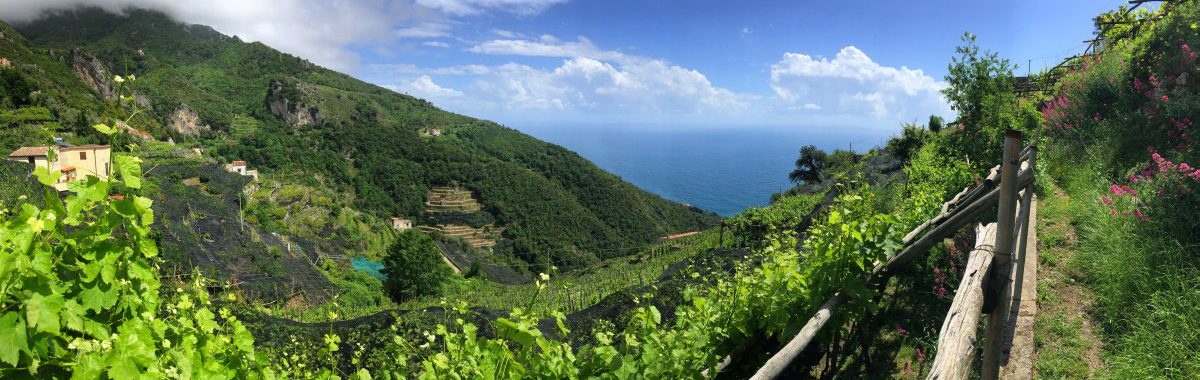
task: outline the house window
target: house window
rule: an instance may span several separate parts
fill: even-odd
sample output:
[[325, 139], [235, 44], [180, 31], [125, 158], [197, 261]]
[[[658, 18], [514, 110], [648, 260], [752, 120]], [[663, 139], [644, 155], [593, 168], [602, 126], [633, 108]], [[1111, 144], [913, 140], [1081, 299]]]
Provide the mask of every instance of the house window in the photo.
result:
[[33, 157], [28, 157], [28, 162], [31, 164], [35, 164], [35, 158]]
[[109, 166], [110, 164], [106, 162], [105, 164], [105, 168], [104, 172], [105, 176], [111, 175], [110, 174], [110, 170]]
[[80, 152], [79, 157], [80, 160], [86, 160], [87, 158], [86, 152]]

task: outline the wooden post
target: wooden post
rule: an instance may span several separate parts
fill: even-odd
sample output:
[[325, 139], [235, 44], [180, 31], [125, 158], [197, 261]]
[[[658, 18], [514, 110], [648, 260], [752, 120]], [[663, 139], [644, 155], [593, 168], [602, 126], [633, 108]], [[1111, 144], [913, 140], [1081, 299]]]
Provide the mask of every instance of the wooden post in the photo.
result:
[[984, 226], [977, 226], [975, 247], [970, 256], [951, 306], [939, 334], [937, 354], [932, 363], [928, 380], [958, 379], [967, 379], [978, 347], [976, 333], [978, 329], [984, 294], [984, 280], [992, 266], [996, 227], [995, 223]]
[[998, 208], [996, 241], [992, 272], [988, 283], [986, 300], [990, 299], [992, 308], [987, 329], [987, 344], [984, 350], [982, 373], [982, 378], [986, 380], [998, 379], [1001, 352], [1006, 340], [1005, 333], [1011, 301], [1008, 289], [1012, 280], [1011, 275], [1012, 256], [1014, 243], [1018, 185], [1017, 174], [1020, 163], [1020, 155], [1022, 134], [1018, 131], [1010, 129], [1005, 134]]
[[723, 219], [720, 224], [719, 235], [719, 242], [718, 246], [721, 248], [724, 248], [724, 235], [726, 223]]
[[844, 292], [839, 292], [820, 307], [817, 312], [791, 341], [777, 353], [773, 356], [752, 376], [751, 380], [776, 379], [786, 368], [803, 350], [832, 317], [834, 309], [848, 298]]

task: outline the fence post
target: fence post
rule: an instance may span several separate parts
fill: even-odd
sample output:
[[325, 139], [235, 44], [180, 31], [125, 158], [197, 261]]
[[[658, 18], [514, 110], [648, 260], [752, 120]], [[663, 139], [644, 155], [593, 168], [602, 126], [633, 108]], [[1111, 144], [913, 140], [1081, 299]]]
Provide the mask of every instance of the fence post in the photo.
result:
[[987, 344], [984, 349], [982, 373], [982, 378], [986, 380], [998, 379], [1001, 350], [1006, 340], [1004, 336], [1011, 304], [1007, 290], [1011, 281], [1011, 270], [1014, 241], [1018, 186], [1017, 173], [1019, 169], [1022, 134], [1018, 131], [1010, 129], [1005, 131], [998, 210], [995, 252], [987, 291], [991, 312], [987, 328]]

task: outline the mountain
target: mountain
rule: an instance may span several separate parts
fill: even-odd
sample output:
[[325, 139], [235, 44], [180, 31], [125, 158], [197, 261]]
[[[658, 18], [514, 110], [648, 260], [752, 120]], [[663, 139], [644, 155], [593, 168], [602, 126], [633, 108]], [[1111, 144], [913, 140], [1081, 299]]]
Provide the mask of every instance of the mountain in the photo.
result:
[[[348, 233], [346, 219], [371, 220], [356, 225], [386, 226], [382, 221], [398, 215], [432, 224], [446, 217], [426, 212], [428, 195], [433, 187], [460, 186], [483, 206], [457, 219], [482, 220], [497, 241], [496, 256], [570, 268], [624, 253], [626, 249], [663, 235], [712, 227], [719, 219], [716, 215], [648, 193], [595, 166], [577, 154], [492, 122], [443, 111], [426, 101], [366, 83], [256, 42], [248, 43], [201, 25], [185, 25], [155, 11], [132, 9], [117, 15], [93, 7], [52, 13], [28, 24], [0, 25], [0, 54], [11, 63], [0, 76], [5, 88], [0, 103], [9, 117], [21, 110], [49, 110], [41, 119], [0, 120], [12, 132], [0, 140], [0, 149], [27, 143], [42, 125], [75, 142], [103, 142], [89, 126], [99, 120], [106, 101], [114, 95], [113, 75], [138, 78], [128, 82], [145, 112], [131, 123], [157, 138], [199, 148], [222, 163], [241, 159], [260, 169], [269, 184], [250, 196], [246, 218], [265, 227], [306, 237], [346, 237], [345, 254], [354, 254], [355, 247], [367, 247], [363, 232]], [[299, 213], [315, 209], [319, 211], [296, 224]]]

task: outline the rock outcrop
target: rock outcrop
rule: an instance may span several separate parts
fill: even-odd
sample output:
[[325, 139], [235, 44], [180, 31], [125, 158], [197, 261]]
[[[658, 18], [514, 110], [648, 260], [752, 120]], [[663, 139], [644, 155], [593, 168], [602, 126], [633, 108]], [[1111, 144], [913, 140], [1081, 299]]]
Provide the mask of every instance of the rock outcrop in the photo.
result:
[[272, 80], [268, 91], [267, 100], [269, 110], [275, 115], [283, 119], [290, 125], [294, 127], [309, 125], [314, 124], [320, 121], [320, 116], [317, 108], [305, 104], [300, 98], [300, 92], [281, 81], [277, 80]]
[[188, 108], [186, 104], [181, 104], [172, 117], [171, 126], [178, 133], [188, 136], [193, 136], [198, 135], [201, 131], [206, 131], [211, 129], [209, 125], [203, 124], [199, 116], [194, 112]]
[[116, 87], [112, 81], [112, 77], [105, 67], [97, 58], [78, 49], [74, 49], [71, 52], [70, 62], [73, 69], [81, 79], [105, 98], [111, 100], [116, 99]]

